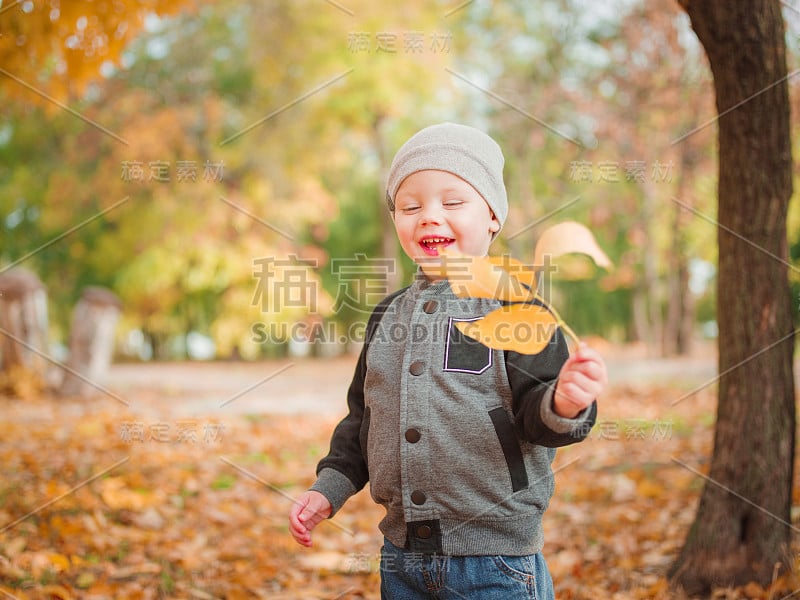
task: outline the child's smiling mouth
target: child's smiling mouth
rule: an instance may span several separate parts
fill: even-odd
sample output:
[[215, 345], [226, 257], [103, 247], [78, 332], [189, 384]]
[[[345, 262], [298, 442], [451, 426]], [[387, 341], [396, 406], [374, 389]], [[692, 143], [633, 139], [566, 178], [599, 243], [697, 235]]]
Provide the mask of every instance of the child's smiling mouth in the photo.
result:
[[454, 243], [456, 239], [442, 236], [425, 236], [419, 241], [419, 245], [428, 256], [439, 256], [439, 248], [444, 248]]

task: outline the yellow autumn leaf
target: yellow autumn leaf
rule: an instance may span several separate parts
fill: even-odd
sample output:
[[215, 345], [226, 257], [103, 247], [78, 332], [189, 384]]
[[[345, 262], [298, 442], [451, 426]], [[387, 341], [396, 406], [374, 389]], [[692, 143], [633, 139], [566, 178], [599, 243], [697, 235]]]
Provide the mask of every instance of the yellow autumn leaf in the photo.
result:
[[41, 595], [41, 597], [55, 597], [61, 600], [72, 600], [73, 597], [68, 589], [63, 586], [54, 584], [52, 585], [46, 585], [41, 587], [37, 590]]
[[557, 264], [557, 271], [552, 271], [560, 281], [573, 281], [584, 280], [592, 278], [597, 270], [592, 260], [585, 255], [574, 254], [566, 255], [559, 258]]
[[658, 482], [648, 479], [644, 479], [637, 483], [637, 494], [642, 497], [649, 498], [657, 498], [662, 497], [665, 491], [663, 486]]
[[[442, 250], [438, 260], [427, 261], [421, 264], [423, 271], [432, 277], [448, 279], [455, 295], [460, 298], [492, 298], [510, 302], [524, 302], [532, 297], [532, 291], [526, 288], [519, 279], [511, 275], [502, 264], [503, 257], [494, 258], [462, 255]], [[522, 265], [513, 259], [506, 259], [506, 262], [513, 262]]]
[[537, 271], [534, 265], [527, 265], [518, 260], [506, 255], [500, 256], [491, 256], [487, 259], [496, 267], [502, 268], [514, 278], [532, 290], [535, 290], [537, 286]]
[[71, 566], [70, 559], [66, 556], [62, 554], [58, 553], [51, 552], [46, 555], [51, 565], [55, 571], [60, 572], [69, 570]]
[[0, 593], [2, 593], [6, 596], [10, 598], [14, 598], [18, 600], [26, 600], [30, 597], [16, 588], [7, 587], [3, 585], [0, 585]]
[[542, 351], [552, 339], [557, 327], [557, 320], [551, 312], [542, 306], [525, 303], [507, 305], [491, 312], [478, 321], [456, 322], [456, 326], [466, 335], [493, 349], [513, 351], [526, 354], [536, 354]]
[[598, 266], [609, 269], [613, 266], [609, 258], [599, 246], [590, 230], [584, 225], [572, 221], [568, 221], [552, 226], [543, 232], [536, 245], [534, 255], [534, 265], [544, 265], [546, 255], [553, 258], [566, 254], [579, 253], [590, 256]]
[[100, 495], [106, 505], [113, 509], [117, 509], [142, 510], [147, 507], [159, 502], [159, 496], [151, 492], [137, 491], [130, 489], [124, 479], [119, 477], [110, 477], [100, 482]]
[[23, 537], [18, 537], [16, 538], [12, 538], [2, 546], [2, 552], [7, 558], [13, 559], [17, 557], [25, 548], [27, 544], [27, 539]]

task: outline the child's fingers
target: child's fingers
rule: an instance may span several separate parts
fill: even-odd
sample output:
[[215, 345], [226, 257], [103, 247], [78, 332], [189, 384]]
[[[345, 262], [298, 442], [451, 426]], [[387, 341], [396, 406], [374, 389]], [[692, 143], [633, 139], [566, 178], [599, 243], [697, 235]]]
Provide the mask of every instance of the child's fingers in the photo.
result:
[[592, 361], [603, 362], [601, 355], [594, 349], [582, 342], [578, 349], [572, 356], [578, 361]]
[[290, 532], [293, 537], [295, 541], [302, 545], [307, 547], [311, 545], [311, 536], [310, 531], [301, 524], [295, 523], [290, 522]]
[[299, 512], [292, 511], [289, 518], [291, 531], [301, 533], [306, 532], [308, 529], [303, 521], [300, 520], [299, 516]]
[[607, 377], [604, 362], [596, 360], [590, 353], [586, 359], [579, 355], [573, 355], [565, 363], [559, 376], [559, 380], [556, 390], [559, 401], [577, 410], [582, 410], [593, 402], [602, 392], [606, 384]]
[[300, 520], [300, 515], [306, 508], [308, 504], [309, 500], [308, 494], [303, 494], [296, 500], [293, 503], [289, 514], [290, 522], [299, 524]]
[[306, 539], [310, 536], [310, 532], [306, 526], [295, 518], [290, 518], [290, 531], [293, 537], [299, 542], [304, 539]]
[[319, 512], [318, 508], [313, 506], [309, 503], [303, 508], [298, 517], [301, 522], [308, 524], [313, 521]]
[[308, 502], [301, 511], [298, 517], [299, 521], [303, 523], [309, 530], [313, 528], [328, 517], [331, 511], [330, 505], [327, 499], [315, 495], [310, 497]]
[[591, 381], [582, 376], [579, 376], [567, 382], [559, 382], [556, 392], [565, 401], [576, 408], [582, 409], [592, 403], [596, 397], [599, 387]]
[[301, 517], [306, 510], [310, 499], [309, 496], [304, 494], [291, 507], [289, 517], [289, 526], [290, 532], [294, 539], [300, 544], [307, 547], [311, 547], [311, 536], [310, 529]]
[[313, 491], [308, 491], [299, 497], [291, 507], [289, 515], [289, 523], [290, 533], [299, 544], [308, 547], [312, 546], [311, 532], [317, 525], [331, 514], [331, 506], [329, 502], [323, 495]]
[[592, 361], [574, 361], [565, 363], [561, 371], [559, 378], [562, 381], [567, 381], [578, 375], [591, 379], [602, 380], [602, 368], [597, 364]]
[[595, 351], [588, 347], [583, 347], [577, 352], [569, 357], [562, 368], [562, 377], [574, 372], [580, 372], [604, 385], [607, 383], [607, 372], [605, 363], [600, 355]]
[[585, 374], [578, 371], [573, 371], [559, 383], [565, 386], [569, 386], [568, 391], [574, 391], [579, 392], [588, 391], [595, 387], [595, 383], [593, 379]]
[[573, 364], [570, 370], [571, 373], [577, 373], [595, 381], [598, 381], [602, 382], [605, 378], [605, 370], [603, 364], [592, 360], [588, 360]]
[[299, 543], [303, 545], [308, 545], [310, 541], [311, 536], [309, 531], [303, 527], [299, 527], [290, 525], [290, 531], [294, 539]]

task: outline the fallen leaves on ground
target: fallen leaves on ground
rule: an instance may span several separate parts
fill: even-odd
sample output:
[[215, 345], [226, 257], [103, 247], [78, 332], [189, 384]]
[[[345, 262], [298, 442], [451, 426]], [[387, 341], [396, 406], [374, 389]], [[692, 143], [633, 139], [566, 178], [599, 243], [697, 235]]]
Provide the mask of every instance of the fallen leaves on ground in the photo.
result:
[[[43, 397], [33, 400], [1, 398], [0, 443], [0, 598], [32, 599], [177, 598], [218, 599], [258, 598], [273, 599], [379, 599], [378, 552], [382, 541], [376, 526], [383, 513], [362, 491], [332, 520], [319, 525], [310, 551], [293, 543], [285, 520], [292, 500], [312, 482], [316, 462], [326, 452], [329, 436], [337, 419], [306, 414], [279, 416], [264, 414], [199, 416], [181, 420], [134, 412], [137, 398], [131, 398], [131, 409], [106, 397], [83, 401]], [[711, 451], [714, 402], [712, 391], [705, 389], [672, 406], [685, 392], [679, 388], [626, 387], [612, 388], [601, 401], [600, 418], [586, 442], [559, 451], [555, 464], [557, 490], [545, 517], [545, 552], [560, 600], [671, 598], [664, 573], [676, 556], [693, 517], [702, 482], [673, 458], [704, 472]], [[765, 589], [754, 584], [735, 590], [718, 590], [716, 598], [779, 598], [800, 588], [800, 579], [789, 574]], [[321, 361], [319, 377], [332, 368]]]

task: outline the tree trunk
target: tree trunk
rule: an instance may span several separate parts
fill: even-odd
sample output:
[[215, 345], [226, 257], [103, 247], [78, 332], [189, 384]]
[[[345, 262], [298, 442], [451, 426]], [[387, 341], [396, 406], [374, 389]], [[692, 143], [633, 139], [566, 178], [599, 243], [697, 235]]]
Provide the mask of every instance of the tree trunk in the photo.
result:
[[[681, 355], [690, 354], [693, 335], [695, 314], [693, 297], [689, 288], [688, 246], [686, 228], [692, 215], [680, 204], [674, 202], [672, 206], [671, 243], [667, 281], [668, 294], [662, 344], [664, 356]], [[680, 164], [679, 175], [675, 194], [682, 204], [690, 201], [689, 196], [695, 168], [695, 151], [689, 138], [683, 142], [680, 149]], [[696, 119], [688, 119], [692, 124], [686, 130], [690, 130], [696, 127]]]
[[652, 182], [648, 179], [642, 184], [643, 200], [636, 225], [643, 233], [644, 242], [641, 251], [642, 271], [640, 280], [633, 292], [633, 314], [638, 340], [644, 342], [648, 357], [660, 354], [662, 349], [661, 338], [663, 331], [663, 321], [661, 313], [661, 295], [656, 263], [657, 257], [656, 237], [654, 230], [656, 225], [655, 212], [656, 192]]
[[680, 0], [707, 54], [713, 71], [718, 114], [719, 158], [719, 261], [718, 284], [719, 357], [719, 402], [711, 467], [694, 522], [681, 553], [671, 571], [672, 580], [690, 593], [704, 593], [714, 586], [738, 585], [752, 580], [768, 586], [776, 565], [789, 563], [791, 485], [793, 470], [795, 413], [792, 367], [793, 329], [787, 270], [786, 210], [791, 193], [791, 155], [784, 27], [779, 0]]

